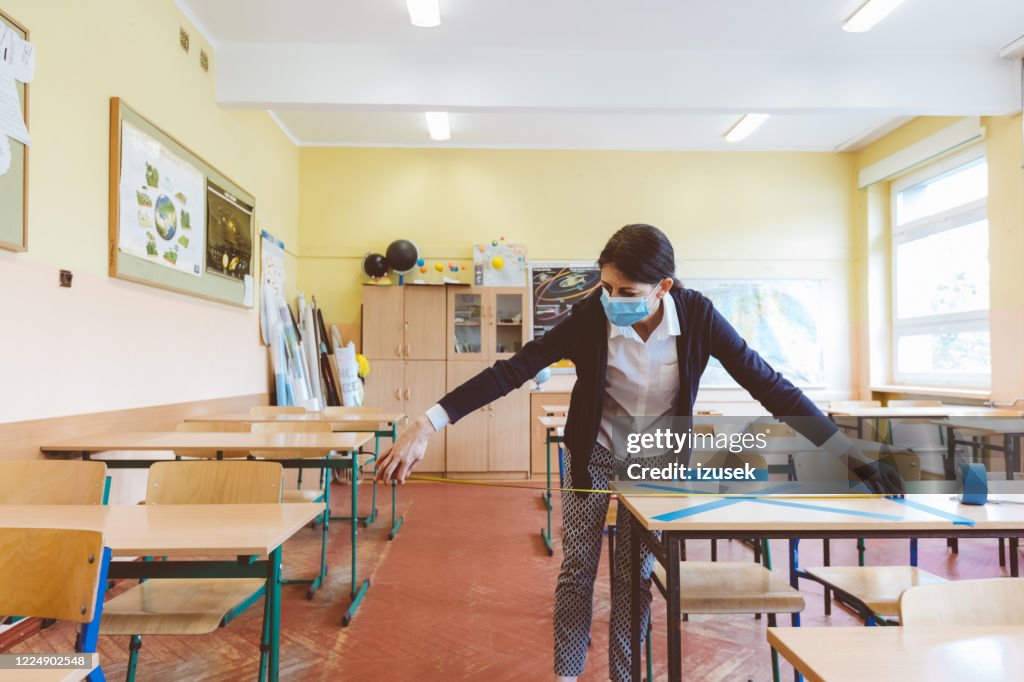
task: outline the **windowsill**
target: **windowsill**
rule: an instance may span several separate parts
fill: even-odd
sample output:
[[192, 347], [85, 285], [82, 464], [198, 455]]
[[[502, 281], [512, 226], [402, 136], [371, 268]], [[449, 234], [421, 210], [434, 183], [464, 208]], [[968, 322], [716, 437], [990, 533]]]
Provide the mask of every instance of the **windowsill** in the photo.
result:
[[907, 385], [895, 384], [881, 384], [868, 386], [871, 391], [890, 393], [899, 393], [950, 397], [981, 400], [988, 400], [992, 397], [990, 389], [973, 389], [952, 387]]

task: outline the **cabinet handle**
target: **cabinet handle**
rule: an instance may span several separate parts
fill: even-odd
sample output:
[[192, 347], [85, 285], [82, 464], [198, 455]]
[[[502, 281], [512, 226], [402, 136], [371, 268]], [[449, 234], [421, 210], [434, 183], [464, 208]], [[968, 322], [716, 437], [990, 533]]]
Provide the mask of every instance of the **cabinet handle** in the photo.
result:
[[411, 353], [411, 344], [406, 344], [405, 347], [405, 357], [410, 357]]
[[401, 344], [395, 346], [395, 356], [398, 357], [402, 357], [401, 351], [402, 349]]
[[405, 390], [405, 400], [407, 400], [407, 401], [411, 399], [411, 392], [410, 388], [406, 387]]
[[399, 401], [403, 400], [402, 399], [401, 392], [401, 388], [396, 388], [395, 393], [395, 399]]

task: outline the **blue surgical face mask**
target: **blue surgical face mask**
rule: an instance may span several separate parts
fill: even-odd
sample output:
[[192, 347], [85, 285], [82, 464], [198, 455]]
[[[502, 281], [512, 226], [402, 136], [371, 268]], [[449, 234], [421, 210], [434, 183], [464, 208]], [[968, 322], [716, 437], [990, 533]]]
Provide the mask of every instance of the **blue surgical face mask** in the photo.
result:
[[639, 297], [610, 297], [606, 290], [602, 289], [601, 300], [607, 317], [611, 324], [622, 327], [630, 326], [647, 317], [650, 313], [649, 296]]

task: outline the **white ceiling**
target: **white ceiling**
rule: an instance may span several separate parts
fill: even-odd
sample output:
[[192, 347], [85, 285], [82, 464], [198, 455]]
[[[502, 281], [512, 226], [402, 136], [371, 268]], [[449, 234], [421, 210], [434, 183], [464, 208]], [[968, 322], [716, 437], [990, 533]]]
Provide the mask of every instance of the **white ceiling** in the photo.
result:
[[[617, 149], [833, 150], [854, 147], [912, 115], [999, 115], [1020, 109], [1019, 63], [999, 58], [1000, 49], [1024, 34], [1024, 0], [907, 0], [872, 31], [860, 35], [841, 31], [841, 24], [864, 0], [441, 0], [442, 26], [428, 30], [410, 26], [404, 0], [178, 0], [180, 6], [216, 47], [217, 100], [224, 106], [269, 109], [298, 144]], [[772, 118], [743, 143], [727, 144], [721, 136], [741, 114], [750, 111], [773, 113]], [[422, 111], [451, 111], [452, 139], [442, 144], [429, 140]]]

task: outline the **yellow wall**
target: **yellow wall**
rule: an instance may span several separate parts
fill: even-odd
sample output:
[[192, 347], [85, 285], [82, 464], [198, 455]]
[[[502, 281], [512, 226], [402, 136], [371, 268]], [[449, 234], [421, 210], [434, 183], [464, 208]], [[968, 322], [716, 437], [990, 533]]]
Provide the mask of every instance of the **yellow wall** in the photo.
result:
[[502, 236], [527, 245], [532, 260], [594, 260], [612, 231], [629, 222], [648, 222], [663, 228], [675, 244], [682, 278], [732, 277], [822, 278], [826, 283], [826, 372], [830, 388], [844, 390], [852, 386], [850, 334], [851, 299], [851, 186], [853, 179], [850, 155], [825, 153], [738, 153], [304, 148], [300, 150], [300, 246], [299, 289], [316, 294], [330, 322], [356, 323], [359, 319], [361, 258], [366, 251], [381, 251], [395, 238], [416, 240], [426, 259], [470, 259], [472, 244]]
[[[0, 253], [0, 308], [5, 321], [18, 320], [16, 334], [6, 323], [0, 339], [0, 356], [19, 360], [6, 363], [0, 422], [266, 391], [266, 354], [258, 339], [257, 314], [107, 278], [108, 98], [117, 95], [256, 196], [259, 226], [278, 235], [292, 249], [298, 240], [298, 150], [264, 111], [224, 110], [214, 103], [215, 54], [170, 0], [107, 0], [97, 3], [74, 0], [2, 0], [2, 9], [29, 28], [37, 53], [37, 69], [30, 96], [29, 253]], [[56, 288], [58, 268], [71, 269], [76, 276], [71, 290]], [[177, 45], [181, 25], [191, 33], [191, 52], [186, 54]], [[199, 69], [199, 49], [211, 55], [211, 73]]]
[[[1024, 337], [1024, 269], [1021, 265], [1024, 248], [1024, 153], [1021, 115], [1010, 117], [991, 117], [982, 119], [989, 172], [988, 210], [990, 233], [990, 323], [992, 350], [992, 397], [996, 400], [1008, 400], [1024, 394], [1024, 356], [1020, 352], [1019, 340]], [[857, 279], [862, 301], [858, 324], [862, 340], [862, 366], [873, 363], [870, 373], [865, 369], [860, 377], [864, 386], [888, 383], [889, 377], [886, 356], [889, 345], [890, 300], [888, 276], [890, 260], [889, 204], [891, 182], [884, 182], [859, 191], [854, 188], [854, 210], [857, 238]], [[854, 162], [856, 172], [944, 128], [958, 119], [945, 117], [925, 117], [912, 121], [857, 153]]]

